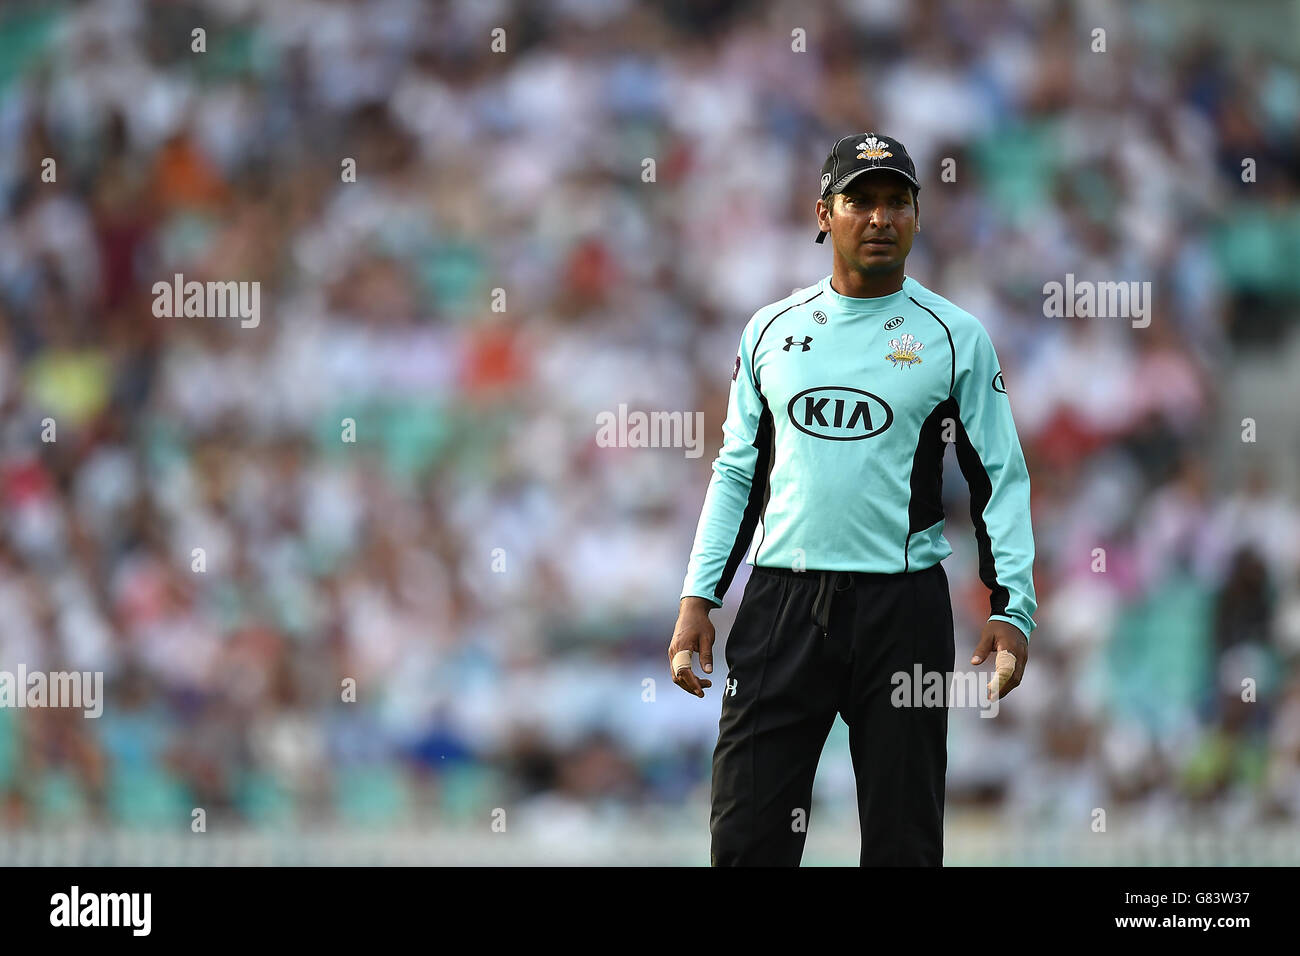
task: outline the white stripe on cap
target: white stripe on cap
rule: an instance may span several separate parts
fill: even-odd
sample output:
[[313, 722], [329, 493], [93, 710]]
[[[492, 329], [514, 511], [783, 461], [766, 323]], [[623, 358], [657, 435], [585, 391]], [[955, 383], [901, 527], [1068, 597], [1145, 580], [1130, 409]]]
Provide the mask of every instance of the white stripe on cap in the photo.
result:
[[852, 138], [859, 134], [852, 134], [843, 137], [833, 146], [832, 153], [833, 166], [832, 171], [832, 182], [838, 175], [838, 160], [839, 162], [838, 149], [839, 145], [846, 139]]

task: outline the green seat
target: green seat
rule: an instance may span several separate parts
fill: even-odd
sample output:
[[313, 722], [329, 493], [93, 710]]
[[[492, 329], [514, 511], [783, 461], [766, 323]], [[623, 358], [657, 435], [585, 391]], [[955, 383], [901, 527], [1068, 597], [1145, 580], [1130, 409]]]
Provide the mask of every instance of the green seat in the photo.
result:
[[0, 708], [0, 794], [16, 781], [19, 760], [18, 747], [18, 719], [15, 712], [8, 708]]
[[335, 794], [335, 809], [341, 821], [353, 825], [381, 825], [394, 823], [409, 812], [411, 797], [405, 778], [398, 767], [382, 764], [374, 764], [348, 768], [340, 771], [336, 779]]
[[127, 826], [170, 828], [188, 831], [194, 806], [187, 787], [180, 781], [159, 769], [151, 767], [132, 767], [118, 770], [112, 774], [108, 792], [109, 810], [116, 821]]
[[296, 806], [292, 793], [278, 781], [274, 775], [261, 771], [247, 771], [241, 775], [236, 787], [235, 802], [241, 816], [252, 824], [284, 824], [293, 822], [296, 815]]
[[41, 824], [54, 824], [72, 822], [85, 819], [87, 808], [86, 794], [80, 780], [74, 775], [63, 769], [59, 768], [48, 771], [40, 776], [34, 787], [32, 802], [37, 811]]

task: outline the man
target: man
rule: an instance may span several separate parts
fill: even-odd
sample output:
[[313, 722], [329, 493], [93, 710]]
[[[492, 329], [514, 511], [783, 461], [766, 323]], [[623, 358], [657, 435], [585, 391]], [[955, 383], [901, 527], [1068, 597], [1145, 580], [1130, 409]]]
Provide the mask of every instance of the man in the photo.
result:
[[997, 650], [1000, 673], [988, 689], [1000, 699], [1022, 680], [1035, 608], [1029, 478], [993, 346], [980, 322], [904, 274], [905, 261], [919, 226], [919, 188], [914, 165], [901, 142], [865, 132], [838, 139], [822, 169], [818, 243], [832, 236], [833, 272], [820, 282], [755, 312], [740, 338], [721, 447], [703, 506], [669, 653], [675, 683], [702, 698], [711, 681], [693, 673], [690, 652], [698, 652], [704, 673], [712, 673], [713, 624], [708, 620], [752, 545], [752, 572], [726, 645], [727, 674], [713, 768], [711, 824], [713, 865], [799, 865], [816, 766], [836, 712], [847, 722], [857, 786], [863, 865], [941, 865], [948, 706], [893, 707], [894, 674], [939, 673], [946, 688], [954, 667], [953, 619], [942, 559], [949, 555], [941, 499], [942, 460], [950, 440], [970, 490], [981, 578], [991, 591], [991, 611], [970, 661], [977, 665]]

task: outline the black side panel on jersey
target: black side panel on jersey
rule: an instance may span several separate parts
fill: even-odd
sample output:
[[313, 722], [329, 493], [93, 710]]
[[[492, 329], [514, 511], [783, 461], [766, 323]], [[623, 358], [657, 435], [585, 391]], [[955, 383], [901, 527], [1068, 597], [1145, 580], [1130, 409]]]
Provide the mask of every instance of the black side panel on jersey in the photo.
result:
[[944, 518], [942, 503], [942, 468], [946, 444], [943, 439], [943, 422], [951, 419], [960, 427], [958, 405], [951, 397], [936, 405], [920, 428], [911, 471], [908, 513], [908, 535], [905, 541], [905, 572], [908, 568], [908, 547], [911, 535], [932, 526]]
[[[956, 449], [958, 463], [970, 489], [970, 511], [978, 546], [980, 578], [990, 591], [991, 614], [1005, 615], [1009, 597], [1007, 589], [998, 582], [994, 556], [983, 513], [991, 495], [991, 481], [980, 457], [970, 440], [960, 420], [960, 416], [956, 414]], [[954, 411], [959, 410], [954, 402]]]
[[752, 445], [757, 451], [755, 472], [745, 510], [721, 577], [714, 592], [720, 603], [747, 552], [760, 516], [766, 507], [773, 458], [774, 424], [771, 412], [764, 397], [763, 409]]
[[[768, 458], [765, 467], [764, 494], [759, 519], [761, 523], [759, 541], [754, 554], [754, 563], [758, 565], [758, 556], [765, 538], [766, 524], [765, 520], [767, 507], [771, 493], [770, 476], [775, 462], [775, 440], [768, 442]], [[766, 423], [770, 431], [773, 426], [770, 410], [764, 397], [764, 413], [759, 425]], [[756, 468], [760, 467], [756, 462]]]

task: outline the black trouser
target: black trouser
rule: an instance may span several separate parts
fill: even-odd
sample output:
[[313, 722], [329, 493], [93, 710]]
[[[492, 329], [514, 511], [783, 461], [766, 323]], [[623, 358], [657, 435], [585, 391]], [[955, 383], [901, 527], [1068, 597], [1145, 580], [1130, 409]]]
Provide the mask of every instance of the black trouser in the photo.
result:
[[[946, 687], [954, 665], [953, 621], [946, 574], [939, 563], [928, 569], [902, 575], [754, 568], [725, 647], [727, 667], [718, 740], [713, 759], [711, 828], [713, 865], [799, 865], [803, 851], [816, 766], [837, 712], [849, 727], [862, 839], [861, 865], [941, 865], [948, 712]], [[890, 704], [898, 671], [915, 678], [914, 666], [944, 675], [943, 706], [897, 707]]]

